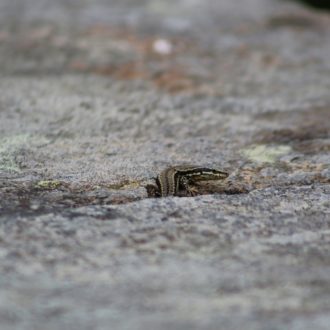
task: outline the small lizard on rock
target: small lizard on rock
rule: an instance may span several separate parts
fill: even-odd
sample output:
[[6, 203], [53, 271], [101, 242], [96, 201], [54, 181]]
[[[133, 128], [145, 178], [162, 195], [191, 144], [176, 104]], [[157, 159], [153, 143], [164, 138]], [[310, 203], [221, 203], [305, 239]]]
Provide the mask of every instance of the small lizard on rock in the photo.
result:
[[192, 196], [196, 194], [197, 190], [190, 186], [201, 181], [207, 181], [222, 180], [228, 177], [228, 173], [220, 170], [211, 168], [193, 165], [178, 165], [169, 167], [164, 170], [157, 176], [156, 181], [158, 191], [156, 194], [162, 197], [183, 195], [179, 192]]

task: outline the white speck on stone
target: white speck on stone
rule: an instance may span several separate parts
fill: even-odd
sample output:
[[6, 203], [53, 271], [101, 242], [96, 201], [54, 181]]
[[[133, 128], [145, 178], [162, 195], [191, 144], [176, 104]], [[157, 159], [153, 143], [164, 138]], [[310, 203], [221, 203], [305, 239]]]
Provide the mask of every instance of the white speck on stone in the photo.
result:
[[158, 39], [153, 42], [153, 51], [159, 54], [163, 55], [167, 55], [171, 54], [173, 50], [173, 46], [171, 42], [165, 39]]

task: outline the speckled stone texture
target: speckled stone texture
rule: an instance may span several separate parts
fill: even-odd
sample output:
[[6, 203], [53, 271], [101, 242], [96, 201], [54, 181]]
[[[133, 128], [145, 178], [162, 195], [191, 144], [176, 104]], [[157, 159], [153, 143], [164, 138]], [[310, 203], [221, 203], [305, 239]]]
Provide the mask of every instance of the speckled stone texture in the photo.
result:
[[[193, 329], [329, 330], [330, 321], [330, 14], [287, 1], [273, 0], [163, 0], [76, 0], [64, 1], [42, 0], [1, 0], [0, 8], [0, 330], [143, 330]], [[191, 163], [222, 168], [230, 173], [229, 178], [210, 187], [194, 197], [151, 198], [146, 188], [154, 183], [154, 177], [168, 165]]]

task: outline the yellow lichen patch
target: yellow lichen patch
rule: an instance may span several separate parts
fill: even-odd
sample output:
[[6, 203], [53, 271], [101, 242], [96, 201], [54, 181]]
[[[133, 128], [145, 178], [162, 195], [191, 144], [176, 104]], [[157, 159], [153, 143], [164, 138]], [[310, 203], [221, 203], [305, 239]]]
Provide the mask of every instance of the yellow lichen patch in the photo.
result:
[[36, 187], [42, 189], [55, 189], [61, 186], [61, 182], [56, 180], [42, 180], [38, 182], [37, 181]]
[[241, 151], [244, 156], [253, 161], [259, 163], [271, 163], [275, 162], [278, 158], [279, 157], [287, 154], [291, 151], [291, 147], [286, 145], [268, 146], [270, 145], [255, 145]]

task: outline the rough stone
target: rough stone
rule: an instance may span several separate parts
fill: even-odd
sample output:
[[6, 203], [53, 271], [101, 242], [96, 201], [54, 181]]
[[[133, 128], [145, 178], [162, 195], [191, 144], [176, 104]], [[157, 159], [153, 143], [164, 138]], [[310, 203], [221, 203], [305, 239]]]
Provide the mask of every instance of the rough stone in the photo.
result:
[[[1, 330], [26, 329], [32, 330], [85, 329], [181, 329], [330, 329], [330, 63], [330, 14], [287, 1], [266, 0], [214, 1], [177, 0], [165, 1], [120, 0], [102, 1], [3, 0], [0, 4], [0, 312]], [[167, 165], [188, 163], [224, 168], [230, 173], [229, 179], [213, 187], [211, 193], [188, 197], [149, 198], [146, 188]]]

